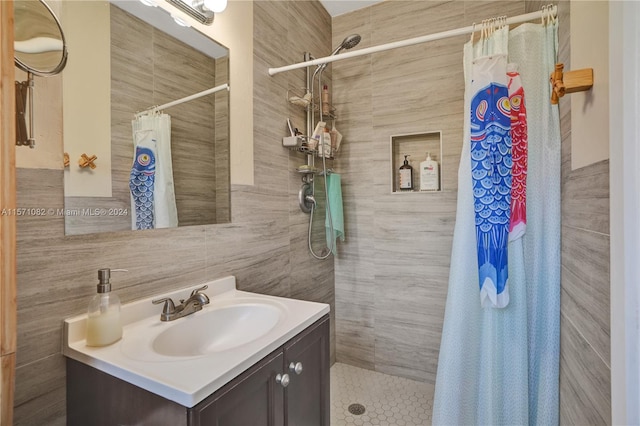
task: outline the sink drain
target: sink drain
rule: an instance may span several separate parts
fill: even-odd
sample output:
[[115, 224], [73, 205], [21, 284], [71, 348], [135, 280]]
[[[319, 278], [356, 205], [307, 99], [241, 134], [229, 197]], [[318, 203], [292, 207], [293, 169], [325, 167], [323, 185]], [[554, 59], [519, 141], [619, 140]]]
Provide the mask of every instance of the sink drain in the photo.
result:
[[349, 405], [348, 410], [351, 414], [357, 415], [361, 415], [365, 413], [365, 408], [362, 404], [356, 403]]

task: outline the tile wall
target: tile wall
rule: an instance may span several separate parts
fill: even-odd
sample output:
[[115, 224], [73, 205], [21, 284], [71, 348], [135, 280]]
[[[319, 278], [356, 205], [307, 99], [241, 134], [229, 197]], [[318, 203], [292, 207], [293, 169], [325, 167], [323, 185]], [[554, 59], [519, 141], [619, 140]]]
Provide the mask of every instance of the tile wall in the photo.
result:
[[[236, 275], [239, 289], [331, 303], [333, 313], [334, 289], [333, 260], [316, 261], [308, 253], [306, 240], [308, 215], [301, 213], [294, 200], [301, 178], [291, 170], [305, 160], [298, 154], [289, 153], [281, 147], [281, 138], [285, 133], [287, 116], [299, 112], [291, 110], [286, 100], [286, 89], [291, 85], [298, 85], [305, 79], [295, 72], [269, 78], [266, 68], [299, 61], [304, 47], [319, 53], [329, 53], [331, 48], [331, 19], [318, 2], [254, 2], [254, 46], [255, 100], [254, 120], [255, 186], [232, 186], [231, 197], [232, 223], [222, 225], [186, 227], [176, 229], [112, 233], [64, 237], [64, 218], [55, 216], [19, 217], [17, 230], [18, 270], [18, 339], [15, 408], [15, 425], [65, 425], [65, 367], [61, 349], [62, 319], [84, 312], [95, 290], [97, 269], [105, 267], [126, 268], [130, 272], [113, 277], [112, 283], [121, 298], [125, 302], [231, 274]], [[59, 170], [37, 169], [18, 169], [18, 207], [63, 208], [63, 172]], [[315, 245], [322, 245], [323, 237], [316, 237]], [[324, 216], [316, 220], [323, 224]]]
[[[434, 382], [446, 293], [456, 198], [457, 172], [461, 142], [462, 87], [461, 46], [466, 40], [460, 37], [333, 64], [333, 98], [339, 112], [338, 127], [345, 137], [337, 165], [343, 179], [347, 240], [335, 262], [336, 285], [337, 361], [429, 382]], [[571, 142], [570, 103], [566, 96], [560, 103], [562, 144], [562, 279], [560, 391], [562, 424], [610, 424], [609, 251], [609, 201], [608, 160], [571, 172]], [[514, 15], [539, 10], [545, 2], [528, 0], [484, 2], [388, 2], [334, 18], [333, 23], [333, 45], [337, 44], [347, 35], [355, 32], [363, 36], [362, 47], [370, 46], [467, 25], [495, 15]], [[390, 135], [443, 131], [443, 192], [436, 194], [391, 194]], [[560, 1], [559, 59], [570, 70], [569, 1]], [[413, 160], [414, 169], [422, 159]]]
[[[562, 208], [561, 249], [562, 263], [560, 385], [560, 423], [566, 425], [592, 425], [611, 424], [610, 306], [610, 274], [609, 187], [609, 161], [605, 160], [576, 170], [571, 170], [571, 107], [570, 96], [565, 96], [560, 102], [562, 145]], [[558, 2], [560, 23], [559, 38], [559, 62], [564, 62], [565, 68], [570, 70], [570, 36], [569, 1]], [[527, 2], [527, 11], [537, 10], [543, 2]]]
[[[342, 175], [347, 239], [335, 261], [336, 287], [337, 361], [413, 379], [435, 383], [438, 356], [447, 290], [451, 250], [457, 198], [457, 173], [462, 140], [463, 90], [462, 47], [468, 35], [333, 63], [333, 99], [338, 111], [337, 127], [345, 136], [336, 167]], [[333, 44], [337, 45], [347, 34], [358, 33], [363, 37], [360, 48], [377, 45], [466, 26], [492, 16], [523, 14], [525, 1], [394, 1], [386, 2], [333, 18]], [[439, 160], [444, 191], [437, 193], [392, 193], [391, 136], [410, 133], [427, 133], [442, 131], [442, 156]], [[411, 160], [415, 172], [426, 154]]]
[[[319, 57], [327, 54], [351, 32], [364, 36], [359, 48], [462, 26], [499, 14], [514, 15], [539, 8], [538, 2], [517, 0], [489, 2], [389, 2], [331, 19], [317, 2], [254, 2], [254, 128], [255, 186], [233, 186], [231, 194], [232, 224], [133, 233], [126, 232], [64, 238], [64, 220], [60, 217], [21, 217], [18, 221], [18, 364], [16, 384], [16, 424], [65, 424], [64, 365], [60, 351], [61, 319], [82, 312], [95, 289], [95, 271], [102, 267], [125, 267], [131, 271], [113, 281], [123, 301], [127, 301], [228, 274], [236, 275], [241, 289], [334, 303], [334, 262], [313, 260], [308, 253], [306, 238], [308, 216], [299, 212], [296, 199], [301, 178], [292, 170], [305, 161], [303, 156], [283, 150], [279, 140], [285, 133], [284, 117], [290, 116], [297, 127], [304, 127], [304, 113], [285, 101], [286, 90], [304, 85], [303, 70], [267, 77], [266, 68], [300, 61], [306, 49]], [[342, 362], [434, 383], [444, 308], [456, 201], [457, 172], [461, 142], [462, 87], [461, 48], [466, 38], [461, 37], [332, 64], [326, 73], [338, 113], [337, 127], [344, 134], [344, 144], [334, 166], [342, 175], [347, 241], [340, 245], [335, 267], [336, 358]], [[608, 161], [570, 172], [570, 113], [567, 101], [561, 103], [563, 146], [563, 200], [561, 390], [561, 424], [601, 424], [610, 422], [609, 305]], [[390, 137], [400, 133], [443, 131], [443, 191], [436, 194], [390, 194]], [[63, 208], [62, 171], [18, 169], [18, 206]], [[568, 4], [561, 2], [561, 59], [568, 61]], [[316, 238], [313, 246], [322, 247], [322, 238]], [[320, 215], [315, 224], [320, 227], [325, 219]]]

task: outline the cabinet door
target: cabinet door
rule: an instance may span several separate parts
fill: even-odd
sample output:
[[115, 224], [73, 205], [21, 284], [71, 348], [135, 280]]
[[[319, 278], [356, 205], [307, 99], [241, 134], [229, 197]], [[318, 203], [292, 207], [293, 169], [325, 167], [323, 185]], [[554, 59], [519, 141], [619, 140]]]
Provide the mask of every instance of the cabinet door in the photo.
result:
[[193, 426], [237, 426], [241, 425], [262, 426], [282, 426], [284, 422], [282, 409], [284, 402], [284, 388], [276, 382], [276, 375], [283, 373], [283, 353], [279, 351], [268, 356], [189, 411], [189, 424]]
[[285, 391], [285, 425], [292, 426], [329, 426], [330, 417], [329, 354], [329, 318], [327, 316], [297, 336], [285, 346], [285, 370], [290, 378], [290, 382]]

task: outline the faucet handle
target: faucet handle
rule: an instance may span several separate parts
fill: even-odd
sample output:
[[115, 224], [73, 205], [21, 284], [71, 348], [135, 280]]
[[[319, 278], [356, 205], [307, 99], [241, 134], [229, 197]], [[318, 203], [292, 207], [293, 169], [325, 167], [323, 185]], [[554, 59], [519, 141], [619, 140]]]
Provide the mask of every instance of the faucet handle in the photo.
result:
[[198, 293], [204, 290], [208, 289], [208, 285], [205, 285], [201, 287], [192, 291], [190, 296], [193, 296]]
[[166, 314], [174, 313], [175, 311], [175, 305], [172, 299], [170, 298], [163, 298], [161, 299], [152, 300], [153, 305], [154, 304], [159, 304], [164, 302], [163, 313]]

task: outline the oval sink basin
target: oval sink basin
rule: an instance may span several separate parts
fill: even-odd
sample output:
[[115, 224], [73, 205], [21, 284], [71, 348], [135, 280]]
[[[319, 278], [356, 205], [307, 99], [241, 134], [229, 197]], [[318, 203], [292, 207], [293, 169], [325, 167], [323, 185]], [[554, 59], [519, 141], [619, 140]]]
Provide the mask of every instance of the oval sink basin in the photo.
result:
[[202, 312], [176, 320], [175, 324], [158, 334], [151, 343], [152, 350], [161, 355], [175, 357], [185, 357], [205, 355], [211, 353], [229, 350], [251, 342], [263, 336], [275, 327], [282, 317], [282, 311], [277, 307], [269, 304], [255, 303], [244, 303], [226, 306], [205, 308]]

